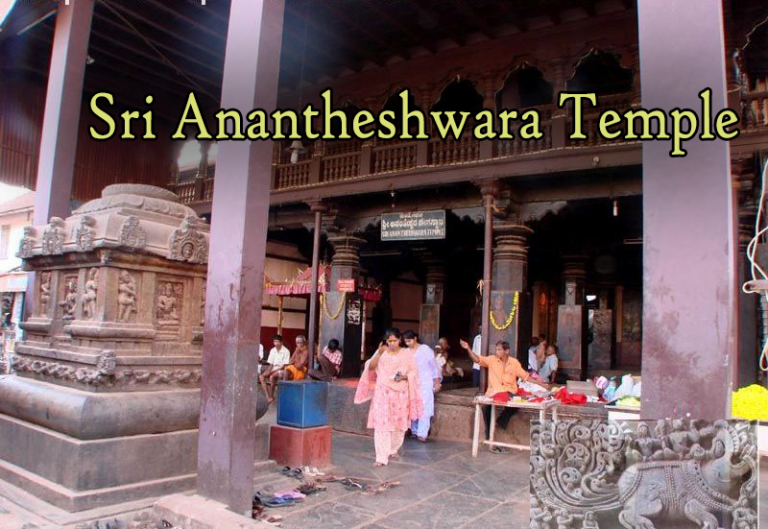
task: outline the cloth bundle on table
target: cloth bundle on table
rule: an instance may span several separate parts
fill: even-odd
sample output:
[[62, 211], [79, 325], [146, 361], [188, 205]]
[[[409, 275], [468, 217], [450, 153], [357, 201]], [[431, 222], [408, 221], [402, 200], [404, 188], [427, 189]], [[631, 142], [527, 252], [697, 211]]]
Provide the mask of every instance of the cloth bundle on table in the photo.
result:
[[[383, 464], [387, 464], [391, 456], [396, 455], [403, 443], [405, 431], [409, 428], [412, 421], [417, 419], [423, 415], [423, 404], [420, 394], [418, 372], [413, 354], [402, 351], [394, 355], [388, 351], [381, 354], [376, 371], [370, 370], [370, 360], [366, 363], [355, 394], [354, 401], [357, 405], [371, 400], [368, 418], [367, 427], [374, 430], [374, 439], [376, 451], [376, 462]], [[405, 380], [395, 381], [395, 376], [398, 372], [408, 378]]]
[[569, 393], [566, 388], [562, 388], [555, 393], [555, 398], [559, 400], [564, 404], [584, 404], [588, 401], [586, 395], [575, 393]]
[[434, 379], [442, 380], [442, 373], [435, 360], [434, 352], [429, 346], [422, 344], [416, 351], [413, 356], [417, 366], [419, 381], [419, 389], [424, 411], [420, 417], [412, 422], [411, 427], [412, 433], [422, 439], [426, 439], [430, 429], [431, 420], [434, 415]]

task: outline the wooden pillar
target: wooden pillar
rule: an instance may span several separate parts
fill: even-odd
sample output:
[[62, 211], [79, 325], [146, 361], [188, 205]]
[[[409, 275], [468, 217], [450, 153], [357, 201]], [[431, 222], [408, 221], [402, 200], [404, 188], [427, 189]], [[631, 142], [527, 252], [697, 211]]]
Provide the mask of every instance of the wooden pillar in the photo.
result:
[[[669, 157], [670, 142], [648, 142], [643, 145], [644, 273], [642, 360], [643, 393], [642, 419], [684, 418], [712, 420], [729, 418], [734, 376], [733, 363], [736, 353], [737, 305], [736, 224], [730, 168], [729, 146], [727, 142], [701, 140], [698, 135], [685, 143], [686, 157]], [[705, 87], [712, 88], [712, 117], [726, 106], [722, 2], [692, 2], [688, 0], [669, 0], [665, 2], [638, 2], [640, 64], [643, 107], [669, 112], [675, 108], [688, 108], [700, 114], [702, 104], [696, 94]], [[691, 8], [696, 5], [696, 24], [691, 24]], [[668, 46], [670, 36], [674, 36], [675, 46]]]
[[314, 214], [313, 250], [312, 255], [312, 265], [311, 286], [309, 310], [308, 352], [309, 350], [308, 363], [309, 369], [314, 369], [314, 356], [317, 334], [316, 330], [317, 324], [317, 313], [318, 291], [320, 242], [321, 234], [322, 215], [327, 209], [320, 201], [310, 204], [311, 210]]
[[[481, 193], [484, 203], [484, 255], [481, 324], [482, 328], [481, 339], [481, 353], [484, 357], [489, 354], [491, 337], [490, 328], [490, 302], [492, 287], [492, 266], [493, 244], [493, 210], [498, 193], [498, 183], [494, 180], [481, 183]], [[487, 388], [487, 370], [482, 368], [480, 378], [480, 391], [485, 392]]]
[[[200, 495], [225, 503], [236, 513], [249, 514], [252, 507], [256, 406], [256, 387], [261, 317], [262, 298], [270, 188], [270, 169], [273, 144], [267, 141], [237, 142], [221, 142], [212, 207], [211, 239], [207, 286], [199, 440], [197, 489]], [[224, 64], [221, 107], [247, 113], [254, 108], [275, 109], [282, 37], [284, 0], [232, 0]]]

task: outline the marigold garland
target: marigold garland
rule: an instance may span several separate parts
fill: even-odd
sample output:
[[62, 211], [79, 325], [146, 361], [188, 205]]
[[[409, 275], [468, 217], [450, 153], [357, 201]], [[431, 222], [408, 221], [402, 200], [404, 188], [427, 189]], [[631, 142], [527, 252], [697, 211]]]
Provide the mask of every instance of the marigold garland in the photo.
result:
[[519, 292], [514, 292], [513, 305], [511, 310], [503, 325], [501, 325], [495, 320], [494, 311], [490, 309], [490, 321], [492, 325], [495, 329], [500, 331], [505, 330], [510, 327], [515, 317], [518, 310], [519, 298]]
[[335, 320], [339, 317], [345, 305], [346, 293], [345, 291], [341, 296], [338, 307], [334, 314], [330, 313], [326, 301], [326, 296], [324, 292], [321, 296], [321, 303], [323, 310], [330, 319]]

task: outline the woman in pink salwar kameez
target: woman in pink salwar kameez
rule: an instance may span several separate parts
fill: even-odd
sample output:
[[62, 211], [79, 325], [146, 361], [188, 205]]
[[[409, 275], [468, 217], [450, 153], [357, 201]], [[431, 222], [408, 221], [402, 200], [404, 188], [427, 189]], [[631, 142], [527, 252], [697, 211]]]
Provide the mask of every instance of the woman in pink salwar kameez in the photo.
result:
[[419, 391], [418, 371], [413, 355], [400, 348], [400, 333], [396, 330], [389, 330], [386, 335], [386, 345], [382, 344], [372, 358], [366, 363], [364, 372], [359, 382], [355, 398], [357, 404], [371, 400], [367, 427], [374, 430], [374, 436], [376, 459], [374, 466], [386, 466], [391, 458], [397, 458], [399, 450], [403, 443], [405, 432], [411, 426], [411, 421], [419, 418], [424, 410]]

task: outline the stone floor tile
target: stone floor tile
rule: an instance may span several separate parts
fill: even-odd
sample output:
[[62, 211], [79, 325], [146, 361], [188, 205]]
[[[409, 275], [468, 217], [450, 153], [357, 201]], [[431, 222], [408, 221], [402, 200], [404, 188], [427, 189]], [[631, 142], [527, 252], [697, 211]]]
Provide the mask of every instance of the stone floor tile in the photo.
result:
[[453, 492], [475, 497], [491, 499], [501, 502], [505, 502], [519, 500], [523, 494], [527, 502], [528, 497], [529, 483], [529, 472], [527, 464], [518, 464], [516, 468], [510, 463], [503, 466], [491, 467], [480, 473], [468, 478], [449, 490]]
[[422, 502], [403, 509], [378, 521], [378, 524], [389, 529], [457, 529], [466, 523], [499, 506], [499, 502], [444, 492], [430, 498]]
[[295, 513], [284, 513], [279, 509], [275, 509], [270, 512], [286, 516], [281, 526], [286, 529], [346, 529], [359, 526], [373, 520], [376, 515], [372, 512], [343, 503], [331, 502], [325, 502], [310, 509]]
[[367, 495], [359, 494], [345, 497], [343, 501], [348, 504], [375, 511], [384, 514], [407, 507], [412, 504], [455, 486], [464, 478], [458, 475], [428, 470], [420, 470], [399, 478], [400, 485], [378, 495]]

